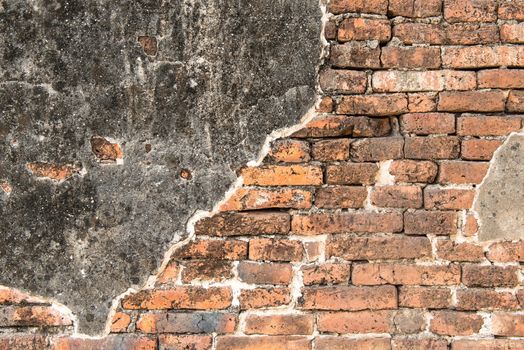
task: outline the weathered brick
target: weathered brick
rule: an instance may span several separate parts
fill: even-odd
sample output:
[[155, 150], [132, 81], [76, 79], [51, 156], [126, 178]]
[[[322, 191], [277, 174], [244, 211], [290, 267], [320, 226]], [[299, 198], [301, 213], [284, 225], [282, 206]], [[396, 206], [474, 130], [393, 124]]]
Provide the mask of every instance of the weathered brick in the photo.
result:
[[518, 46], [508, 46], [501, 45], [497, 46], [481, 46], [459, 47], [444, 47], [442, 53], [443, 66], [451, 68], [484, 68], [506, 66], [520, 67], [524, 65], [524, 47]]
[[165, 312], [161, 313], [149, 313], [141, 314], [136, 324], [138, 330], [145, 333], [192, 333], [196, 334], [201, 333], [211, 333], [215, 332], [220, 334], [227, 333], [231, 333], [235, 331], [238, 320], [236, 314], [217, 312], [194, 312], [184, 313]]
[[249, 259], [254, 260], [286, 261], [300, 261], [303, 259], [304, 251], [300, 241], [280, 239], [261, 238], [259, 239], [252, 239], [249, 243]]
[[524, 43], [524, 23], [519, 23], [517, 24], [505, 24], [501, 25], [500, 29], [500, 33], [501, 41], [504, 42], [511, 43], [520, 44]]
[[311, 165], [266, 165], [264, 166], [243, 168], [240, 175], [243, 177], [244, 185], [271, 186], [290, 186], [313, 185], [322, 185], [322, 170], [319, 166]]
[[430, 91], [457, 90], [470, 90], [475, 89], [477, 84], [476, 80], [476, 76], [474, 72], [458, 71], [443, 70], [441, 71], [380, 71], [374, 72], [372, 83], [374, 92], [407, 92]]
[[311, 350], [311, 341], [305, 337], [295, 336], [223, 336], [216, 339], [216, 350], [261, 350], [265, 349], [278, 350]]
[[478, 333], [483, 325], [484, 322], [482, 316], [476, 314], [452, 311], [438, 311], [433, 313], [433, 317], [430, 322], [430, 331], [438, 335], [459, 336], [463, 336], [472, 335]]
[[424, 265], [402, 264], [374, 263], [376, 264], [360, 264], [354, 265], [352, 273], [352, 283], [356, 285], [380, 285], [385, 284], [408, 285], [424, 285], [428, 286], [437, 285], [455, 285], [460, 283], [460, 266], [454, 264], [446, 266], [442, 265]]
[[411, 69], [418, 68], [436, 69], [440, 68], [441, 64], [440, 48], [436, 47], [402, 47], [388, 46], [382, 48], [381, 61], [384, 68], [407, 68]]
[[[37, 334], [8, 334], [0, 335], [0, 349], [5, 350], [39, 350], [48, 349], [46, 340], [45, 336]], [[53, 350], [70, 350], [67, 348], [61, 348], [54, 347]]]
[[449, 134], [455, 132], [455, 117], [453, 114], [445, 113], [415, 113], [411, 114], [406, 114], [401, 116], [400, 123], [402, 132], [406, 133], [410, 133], [418, 135], [441, 134]]
[[293, 276], [293, 273], [291, 264], [277, 263], [259, 263], [244, 261], [239, 263], [238, 268], [238, 275], [240, 280], [247, 283], [256, 284], [289, 284]]
[[314, 319], [313, 315], [287, 314], [289, 315], [248, 315], [246, 319], [244, 334], [251, 334], [282, 335], [307, 335], [312, 334], [313, 330]]
[[82, 169], [80, 165], [58, 164], [54, 164], [43, 162], [33, 162], [26, 164], [26, 168], [30, 171], [33, 176], [40, 178], [46, 178], [55, 181], [59, 182], [64, 181], [68, 179], [74, 175], [80, 173]]
[[326, 162], [333, 161], [341, 161], [349, 159], [350, 139], [335, 139], [333, 140], [324, 140], [313, 143], [312, 152], [312, 156], [314, 160], [322, 161]]
[[407, 112], [407, 97], [403, 94], [378, 94], [374, 95], [366, 95], [344, 96], [342, 98], [337, 106], [336, 111], [339, 114], [350, 114], [376, 116], [382, 116], [399, 115]]
[[242, 260], [247, 258], [248, 248], [247, 242], [238, 240], [196, 240], [190, 242], [182, 247], [178, 248], [173, 254], [172, 258], [180, 260], [193, 259], [213, 259], [236, 260]]
[[409, 259], [431, 257], [431, 242], [425, 237], [353, 237], [342, 235], [330, 238], [326, 245], [326, 253], [328, 257], [336, 257], [348, 260], [367, 260], [390, 259]]
[[395, 160], [390, 164], [389, 173], [394, 176], [396, 182], [423, 183], [433, 183], [437, 174], [438, 168], [436, 164], [430, 161], [399, 160]]
[[395, 159], [403, 158], [403, 153], [404, 139], [401, 137], [388, 137], [386, 138], [368, 138], [352, 142], [350, 151], [351, 159], [358, 162], [369, 162]]
[[511, 132], [520, 130], [522, 121], [521, 117], [515, 116], [494, 116], [472, 115], [464, 115], [458, 118], [457, 129], [457, 134], [464, 136], [505, 136], [511, 133]]
[[181, 349], [202, 350], [212, 350], [212, 345], [213, 339], [211, 335], [163, 335], [165, 334], [159, 336], [159, 343], [160, 347], [159, 350], [177, 350]]
[[519, 304], [516, 296], [510, 292], [503, 292], [487, 289], [476, 289], [468, 288], [470, 289], [457, 290], [457, 309], [462, 310], [474, 311], [479, 310], [514, 310], [519, 308]]
[[305, 266], [301, 269], [303, 276], [303, 282], [305, 286], [314, 285], [320, 285], [333, 284], [348, 283], [350, 275], [350, 264], [342, 263], [323, 263], [325, 264], [317, 265]]
[[466, 237], [470, 237], [475, 235], [477, 233], [478, 229], [478, 224], [477, 220], [474, 215], [470, 214], [468, 214], [463, 224], [463, 233]]
[[355, 350], [391, 350], [389, 338], [382, 338], [374, 336], [375, 337], [364, 339], [354, 339], [343, 337], [319, 337], [315, 339], [315, 350], [349, 350], [347, 349]]
[[521, 21], [524, 20], [524, 1], [520, 0], [515, 0], [513, 1], [502, 1], [499, 6], [498, 13], [500, 19], [513, 20], [517, 20]]
[[442, 0], [389, 0], [388, 14], [394, 16], [413, 17], [420, 18], [438, 16], [441, 14], [442, 4]]
[[366, 13], [377, 14], [381, 14], [385, 15], [387, 13], [388, 5], [388, 0], [333, 0], [329, 2], [328, 11], [335, 14], [339, 14], [349, 12]]
[[243, 310], [258, 308], [276, 307], [288, 304], [291, 302], [291, 297], [289, 288], [256, 288], [254, 289], [247, 289], [241, 290], [240, 297], [239, 296], [240, 308]]
[[[55, 339], [51, 348], [54, 350], [74, 350], [113, 349], [152, 350], [157, 350], [156, 341], [155, 339], [143, 336], [119, 335], [110, 335], [106, 337], [97, 339], [93, 338], [62, 337]], [[42, 350], [46, 348], [38, 348]], [[15, 350], [10, 348], [9, 348], [9, 350]]]
[[424, 208], [431, 209], [455, 210], [468, 209], [472, 207], [475, 191], [466, 189], [446, 189], [426, 187], [424, 191]]
[[320, 76], [319, 81], [321, 89], [326, 93], [361, 94], [365, 92], [367, 88], [367, 74], [361, 71], [341, 70], [325, 69], [320, 72]]
[[436, 350], [448, 350], [448, 342], [444, 339], [422, 338], [395, 338], [392, 342], [393, 350], [429, 350], [427, 349]]
[[461, 154], [462, 158], [468, 160], [491, 160], [495, 151], [502, 145], [502, 141], [498, 140], [476, 139], [471, 139], [462, 141]]
[[439, 240], [437, 243], [437, 256], [442, 259], [451, 261], [468, 262], [479, 262], [485, 259], [483, 248], [484, 247], [470, 243], [456, 243], [452, 241], [448, 240]]
[[362, 310], [396, 309], [397, 305], [397, 289], [393, 286], [365, 287], [343, 286], [334, 286], [332, 287], [310, 287], [302, 289], [302, 295], [299, 306], [304, 309], [313, 310], [330, 310], [334, 311], [341, 310], [357, 311]]
[[306, 262], [318, 262], [323, 255], [324, 255], [324, 251], [323, 242], [317, 241], [307, 241], [303, 242], [306, 258]]
[[428, 44], [439, 45], [445, 43], [445, 31], [441, 26], [436, 24], [416, 23], [397, 23], [393, 29], [393, 36], [398, 38], [405, 44]]
[[468, 264], [462, 267], [462, 282], [469, 287], [512, 287], [517, 286], [519, 282], [518, 277], [518, 267], [512, 266], [502, 267], [504, 266], [489, 266]]
[[440, 136], [436, 137], [406, 137], [404, 151], [406, 158], [417, 159], [427, 159], [431, 160], [444, 159], [453, 159], [458, 157], [460, 152], [460, 142], [458, 138], [454, 136]]
[[507, 111], [512, 113], [514, 112], [519, 113], [524, 112], [524, 91], [520, 91], [512, 90], [509, 94], [507, 102]]
[[516, 242], [498, 242], [494, 243], [490, 246], [487, 254], [487, 258], [491, 261], [496, 262], [524, 262], [524, 241], [520, 241]]
[[368, 193], [366, 187], [360, 186], [361, 187], [353, 186], [338, 186], [336, 187], [327, 187], [318, 189], [315, 196], [315, 206], [319, 208], [328, 208], [332, 209], [341, 208], [363, 208]]
[[342, 136], [365, 137], [371, 137], [384, 136], [389, 134], [391, 130], [391, 126], [388, 118], [375, 118], [335, 115], [315, 117], [312, 121], [308, 122], [304, 128], [294, 133], [292, 136], [304, 138], [309, 137], [335, 137]]
[[116, 312], [113, 316], [111, 320], [111, 327], [110, 329], [111, 333], [124, 333], [128, 331], [128, 328], [131, 323], [131, 318], [128, 314], [121, 312]]
[[506, 96], [505, 92], [496, 90], [490, 91], [478, 91], [456, 92], [441, 92], [438, 107], [438, 111], [457, 112], [497, 112], [504, 111], [505, 108]]
[[444, 161], [439, 165], [440, 170], [437, 182], [444, 184], [480, 184], [484, 178], [489, 168], [489, 162], [451, 161]]
[[492, 319], [492, 330], [493, 334], [497, 336], [520, 337], [524, 336], [524, 315], [520, 314], [498, 312], [493, 314]]
[[61, 326], [67, 326], [72, 325], [72, 321], [68, 315], [62, 313], [57, 309], [51, 306], [30, 306], [19, 305], [15, 306], [5, 306], [0, 309], [0, 327], [32, 327]]
[[310, 148], [308, 143], [303, 141], [286, 139], [285, 139], [275, 141], [271, 144], [271, 148], [268, 156], [272, 161], [295, 163], [305, 162], [309, 161], [310, 157]]
[[192, 260], [184, 263], [184, 267], [182, 271], [182, 281], [185, 283], [190, 283], [195, 280], [214, 282], [219, 282], [233, 277], [232, 268], [232, 264], [230, 261], [214, 260]]
[[332, 45], [330, 52], [330, 62], [334, 67], [343, 68], [380, 68], [380, 47], [370, 47], [364, 42], [350, 42], [343, 45]]
[[444, 18], [449, 22], [493, 22], [497, 20], [497, 0], [444, 0]]
[[476, 339], [472, 340], [454, 340], [452, 344], [452, 350], [516, 350], [524, 348], [524, 340], [502, 339]]
[[452, 303], [452, 296], [450, 288], [440, 287], [429, 287], [407, 286], [401, 286], [399, 289], [399, 307], [417, 308], [440, 309], [445, 309], [451, 307]]
[[229, 199], [220, 206], [219, 211], [237, 211], [280, 208], [306, 209], [311, 207], [312, 203], [312, 193], [309, 191], [298, 189], [290, 189], [286, 188], [270, 189], [244, 188], [238, 188]]
[[286, 213], [279, 212], [267, 213], [248, 213], [228, 213], [216, 214], [211, 217], [200, 219], [195, 226], [195, 234], [202, 235], [223, 237], [227, 236], [250, 235], [279, 234], [287, 234], [289, 231], [290, 216]]
[[369, 185], [375, 183], [375, 178], [379, 169], [378, 165], [370, 163], [359, 164], [353, 163], [343, 163], [335, 165], [329, 165], [326, 170], [326, 180], [328, 184], [335, 185]]
[[389, 20], [358, 18], [347, 18], [340, 23], [338, 31], [338, 40], [341, 42], [351, 41], [356, 40], [356, 41], [377, 40], [381, 42], [386, 42], [390, 40], [391, 36], [391, 28]]
[[454, 45], [474, 45], [495, 43], [499, 42], [499, 32], [497, 24], [458, 23], [457, 23], [444, 27], [445, 39], [443, 44]]
[[457, 223], [457, 213], [449, 211], [417, 211], [413, 212], [404, 212], [404, 232], [407, 234], [413, 234], [424, 235], [428, 234], [441, 235], [453, 235], [457, 233], [458, 226]]
[[394, 312], [389, 310], [371, 311], [365, 311], [326, 313], [321, 313], [318, 317], [318, 328], [319, 332], [339, 333], [343, 334], [348, 333], [386, 333], [393, 332], [393, 324], [392, 320]]
[[379, 207], [402, 208], [420, 208], [422, 205], [422, 189], [418, 186], [377, 186], [372, 190], [370, 199], [372, 204]]
[[380, 232], [400, 232], [403, 226], [402, 219], [402, 214], [394, 212], [388, 213], [358, 212], [350, 212], [346, 213], [322, 213], [307, 215], [294, 215], [292, 221], [292, 229], [293, 233], [303, 235], [310, 235], [331, 234], [353, 232], [371, 233]]
[[28, 294], [16, 289], [12, 288], [4, 287], [0, 287], [0, 304], [24, 304], [31, 303], [29, 304], [48, 303], [44, 299]]
[[436, 101], [437, 93], [413, 93], [408, 95], [408, 108], [409, 112], [415, 113], [422, 112], [431, 112], [436, 110]]
[[499, 88], [503, 89], [520, 88], [524, 88], [524, 70], [518, 69], [491, 69], [489, 70], [483, 70], [478, 72], [478, 78], [479, 88]]
[[338, 28], [335, 20], [330, 20], [326, 22], [324, 29], [324, 36], [326, 40], [336, 40]]
[[329, 113], [333, 112], [334, 106], [334, 101], [332, 97], [330, 96], [322, 96], [316, 107], [316, 111], [319, 113]]

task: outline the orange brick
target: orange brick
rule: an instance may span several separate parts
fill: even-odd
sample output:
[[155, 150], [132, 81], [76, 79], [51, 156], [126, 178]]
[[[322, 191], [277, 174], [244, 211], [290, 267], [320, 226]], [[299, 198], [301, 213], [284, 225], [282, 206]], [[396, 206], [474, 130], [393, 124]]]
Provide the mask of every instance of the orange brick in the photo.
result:
[[325, 69], [320, 72], [319, 81], [320, 87], [324, 93], [331, 94], [329, 93], [336, 94], [338, 93], [343, 94], [361, 94], [366, 92], [367, 86], [367, 76], [366, 72], [358, 71]]
[[270, 159], [274, 161], [294, 163], [307, 162], [310, 158], [309, 152], [310, 153], [309, 145], [307, 142], [295, 140], [284, 139], [275, 141], [271, 145], [271, 149], [268, 155]]
[[458, 290], [457, 293], [457, 309], [462, 310], [474, 311], [479, 310], [515, 310], [519, 308], [519, 304], [516, 296], [510, 292], [503, 292], [487, 289], [476, 289], [468, 288], [470, 289]]
[[436, 24], [416, 23], [399, 23], [394, 25], [393, 36], [398, 38], [405, 44], [428, 44], [439, 45], [445, 43], [445, 31], [441, 26]]
[[159, 341], [160, 349], [165, 350], [189, 349], [194, 350], [211, 350], [213, 341], [212, 336], [208, 335], [159, 335]]
[[429, 265], [395, 264], [377, 263], [375, 264], [360, 264], [354, 265], [352, 276], [352, 282], [356, 285], [376, 285], [387, 284], [410, 285], [424, 285], [428, 286], [437, 285], [455, 285], [460, 284], [460, 266], [454, 264], [446, 266], [440, 265], [433, 266]]
[[420, 18], [438, 16], [441, 14], [442, 5], [441, 0], [389, 0], [389, 15], [407, 17], [413, 17]]
[[349, 186], [339, 186], [335, 187], [327, 187], [318, 189], [315, 196], [315, 206], [319, 208], [329, 208], [333, 209], [340, 208], [362, 208], [367, 197], [367, 190], [365, 187]]
[[238, 322], [236, 314], [220, 312], [190, 312], [184, 313], [176, 312], [165, 312], [161, 313], [147, 313], [141, 314], [137, 322], [136, 326], [139, 331], [146, 333], [217, 333], [221, 334], [234, 332]]
[[326, 253], [328, 257], [336, 257], [348, 260], [367, 260], [390, 259], [409, 259], [431, 257], [431, 242], [425, 237], [354, 237], [342, 235], [330, 238], [326, 246]]
[[287, 234], [289, 231], [290, 216], [286, 213], [278, 212], [268, 212], [250, 213], [224, 213], [216, 214], [211, 217], [204, 218], [198, 221], [195, 226], [195, 231], [196, 235], [216, 236], [221, 237], [229, 236], [246, 235], [281, 234]]
[[318, 105], [316, 107], [316, 111], [319, 113], [329, 113], [333, 112], [334, 106], [334, 101], [332, 97], [330, 96], [323, 96], [320, 101]]
[[501, 25], [500, 30], [500, 36], [502, 42], [519, 44], [524, 43], [524, 23], [519, 23], [517, 24], [505, 24]]
[[289, 284], [293, 276], [293, 273], [291, 264], [275, 263], [259, 263], [243, 261], [238, 264], [238, 276], [241, 281], [252, 284]]
[[395, 160], [390, 164], [389, 173], [394, 176], [396, 182], [421, 183], [433, 183], [437, 174], [438, 168], [436, 164], [430, 161], [399, 160]]
[[390, 338], [380, 338], [375, 336], [371, 338], [363, 339], [353, 339], [337, 336], [331, 337], [320, 337], [316, 338], [315, 343], [315, 350], [347, 350], [349, 349], [354, 350], [391, 350], [390, 342]]
[[404, 139], [401, 137], [387, 137], [385, 138], [368, 138], [352, 142], [350, 151], [351, 159], [357, 162], [369, 162], [395, 159], [403, 158], [403, 153]]
[[131, 322], [131, 318], [128, 314], [121, 312], [117, 312], [113, 315], [111, 323], [111, 333], [120, 333], [127, 332], [129, 326]]
[[376, 206], [380, 207], [401, 208], [418, 208], [422, 207], [422, 189], [418, 186], [376, 186], [371, 193], [371, 203]]
[[[111, 335], [106, 337], [96, 339], [68, 337], [61, 337], [54, 340], [51, 349], [56, 350], [82, 350], [105, 349], [122, 349], [145, 350], [157, 350], [156, 339], [143, 336], [123, 335]], [[43, 346], [38, 349], [45, 349]], [[9, 350], [13, 350], [10, 347]]]
[[452, 297], [450, 288], [436, 287], [401, 286], [399, 289], [399, 307], [417, 308], [442, 309], [450, 308], [452, 304]]
[[499, 32], [497, 24], [462, 23], [455, 23], [457, 24], [452, 24], [444, 28], [445, 35], [445, 39], [444, 43], [450, 45], [472, 45], [498, 43], [499, 41]]
[[405, 137], [405, 145], [404, 152], [406, 158], [417, 159], [427, 159], [431, 160], [444, 159], [453, 159], [459, 157], [460, 147], [460, 143], [458, 138], [454, 136], [440, 136], [436, 137]]
[[515, 350], [524, 348], [524, 340], [502, 339], [488, 339], [484, 340], [478, 339], [473, 340], [454, 340], [452, 344], [452, 350], [508, 350], [513, 349]]
[[485, 259], [483, 248], [484, 247], [470, 243], [457, 243], [447, 240], [439, 240], [437, 243], [437, 256], [442, 259], [451, 261], [466, 262], [479, 262]]
[[505, 107], [506, 96], [503, 91], [494, 90], [492, 91], [478, 91], [456, 92], [441, 92], [438, 107], [438, 111], [457, 112], [495, 112], [504, 111]]
[[524, 336], [524, 315], [520, 314], [506, 313], [499, 312], [492, 315], [492, 328], [493, 334], [497, 336], [520, 337]]
[[409, 112], [415, 113], [422, 112], [431, 112], [436, 110], [436, 93], [413, 93], [408, 95], [408, 108]]
[[261, 238], [259, 239], [252, 239], [249, 243], [249, 259], [254, 260], [286, 261], [302, 261], [304, 254], [304, 249], [300, 241], [280, 239]]
[[389, 20], [358, 18], [347, 18], [340, 23], [338, 31], [338, 40], [341, 42], [351, 41], [356, 40], [356, 41], [377, 40], [381, 42], [386, 42], [390, 40], [391, 36], [391, 28]]
[[381, 14], [386, 15], [388, 8], [388, 0], [334, 0], [329, 2], [328, 11], [335, 14], [339, 14], [349, 12], [366, 13], [377, 14]]
[[520, 88], [524, 88], [524, 70], [514, 69], [491, 69], [489, 70], [483, 70], [478, 72], [478, 76], [479, 88], [499, 88], [503, 89]]
[[243, 310], [258, 308], [276, 307], [288, 304], [291, 302], [291, 297], [289, 288], [256, 288], [254, 289], [245, 289], [241, 291], [239, 299], [240, 303], [240, 308]]
[[384, 68], [408, 68], [412, 69], [417, 68], [438, 69], [441, 65], [440, 48], [436, 47], [403, 47], [387, 46], [382, 48], [381, 61]]
[[353, 212], [339, 214], [322, 213], [307, 215], [294, 215], [292, 221], [292, 229], [293, 233], [303, 235], [310, 235], [331, 234], [351, 232], [365, 232], [369, 233], [380, 232], [400, 232], [402, 229], [402, 214], [394, 212], [390, 213]]
[[313, 185], [321, 185], [323, 180], [323, 175], [322, 170], [319, 166], [307, 165], [291, 165], [287, 166], [283, 165], [266, 165], [264, 166], [243, 168], [240, 174], [243, 177], [244, 185], [273, 186], [290, 186]]
[[336, 139], [334, 140], [325, 140], [319, 141], [314, 143], [312, 149], [312, 155], [313, 159], [326, 162], [333, 161], [343, 161], [349, 159], [350, 139]]
[[305, 286], [314, 285], [339, 284], [348, 283], [350, 275], [350, 264], [342, 263], [323, 263], [325, 264], [317, 265], [305, 266], [301, 269], [303, 276], [303, 282]]
[[341, 114], [379, 116], [384, 116], [399, 115], [407, 112], [407, 96], [403, 94], [375, 94], [373, 95], [364, 95], [346, 96], [342, 97], [336, 108], [336, 113]]
[[433, 317], [430, 322], [430, 331], [438, 335], [459, 336], [466, 336], [475, 334], [479, 332], [484, 322], [482, 316], [476, 314], [451, 311], [438, 311], [433, 313]]
[[475, 194], [475, 190], [459, 189], [446, 189], [426, 187], [424, 191], [424, 204], [425, 208], [430, 209], [457, 210], [466, 209], [470, 209], [472, 206]]
[[359, 116], [325, 115], [316, 117], [306, 124], [304, 128], [294, 133], [292, 136], [301, 138], [318, 137], [335, 137], [342, 136], [365, 137], [372, 137], [385, 136], [389, 134], [391, 130], [390, 122], [388, 118], [372, 118]]
[[34, 162], [26, 164], [26, 168], [36, 177], [41, 178], [45, 178], [59, 182], [64, 181], [76, 174], [79, 174], [81, 170], [81, 166], [77, 165], [58, 164], [54, 164], [43, 162]]
[[416, 113], [412, 114], [406, 114], [402, 116], [400, 120], [401, 130], [405, 133], [410, 133], [418, 135], [441, 134], [449, 134], [455, 132], [455, 117], [453, 114], [441, 113]]
[[307, 209], [311, 207], [312, 203], [312, 193], [306, 190], [281, 188], [277, 189], [238, 188], [235, 192], [227, 201], [220, 206], [220, 211], [236, 211], [281, 208]]
[[192, 261], [184, 262], [184, 268], [182, 271], [182, 281], [185, 283], [190, 283], [195, 280], [214, 282], [218, 282], [233, 278], [232, 268], [232, 264], [230, 261], [214, 260], [196, 260]]
[[495, 151], [502, 145], [502, 141], [498, 140], [474, 139], [467, 140], [463, 140], [462, 143], [461, 154], [463, 159], [470, 160], [491, 160]]
[[224, 336], [222, 337], [218, 337], [216, 341], [216, 350], [260, 350], [264, 349], [279, 350], [311, 350], [311, 341], [305, 337], [295, 336]]
[[198, 259], [212, 259], [235, 260], [242, 260], [247, 258], [248, 251], [247, 242], [238, 240], [195, 240], [177, 249], [173, 254], [172, 258], [177, 260]]
[[448, 345], [447, 341], [443, 339], [421, 338], [395, 338], [392, 342], [393, 350], [429, 350], [427, 349], [436, 350], [448, 350]]
[[524, 20], [524, 1], [520, 0], [515, 0], [510, 2], [506, 1], [501, 2], [498, 10], [498, 14], [500, 19], [513, 20], [517, 20], [521, 21]]
[[379, 169], [378, 165], [369, 163], [367, 164], [343, 163], [335, 165], [328, 165], [326, 172], [327, 183], [334, 185], [369, 185], [375, 183], [375, 178]]
[[481, 46], [459, 47], [449, 47], [443, 48], [442, 54], [443, 64], [444, 67], [453, 68], [485, 68], [506, 66], [513, 67], [520, 67], [524, 65], [524, 47], [499, 45], [500, 46]]
[[29, 304], [48, 303], [43, 299], [39, 298], [15, 289], [6, 287], [0, 287], [0, 304], [24, 304], [31, 303]]
[[307, 335], [312, 334], [313, 330], [314, 319], [313, 315], [304, 315], [291, 314], [287, 315], [247, 315], [244, 333], [249, 334], [283, 335]]
[[472, 214], [468, 214], [466, 217], [465, 221], [463, 224], [463, 234], [468, 237], [474, 236], [477, 233], [478, 229], [478, 224], [476, 219]]
[[490, 246], [487, 254], [487, 258], [491, 261], [498, 262], [524, 262], [524, 241], [517, 242], [498, 242], [494, 243]]
[[507, 102], [507, 111], [511, 113], [519, 113], [524, 112], [524, 91], [520, 91], [512, 90], [509, 94]]
[[457, 233], [458, 226], [457, 223], [457, 213], [449, 211], [417, 211], [413, 212], [404, 212], [404, 232], [408, 234], [425, 235], [429, 234], [440, 235], [453, 235]]
[[464, 136], [505, 136], [511, 133], [511, 132], [520, 130], [522, 122], [521, 118], [517, 116], [493, 116], [471, 115], [464, 115], [458, 118], [457, 133]]
[[462, 267], [462, 280], [463, 284], [469, 287], [516, 287], [519, 283], [518, 275], [519, 271], [518, 267], [512, 266], [502, 267], [504, 266], [488, 266], [467, 264]]
[[333, 67], [344, 68], [380, 68], [380, 47], [370, 47], [364, 42], [350, 42], [343, 45], [335, 45], [331, 46], [330, 55], [330, 62]]
[[353, 311], [366, 310], [395, 309], [397, 306], [397, 292], [394, 286], [365, 287], [343, 286], [334, 286], [332, 287], [312, 287], [304, 288], [302, 292], [302, 297], [300, 300], [300, 307], [309, 310], [348, 310]]
[[26, 306], [21, 305], [17, 306], [6, 306], [1, 309], [0, 323], [0, 327], [41, 327], [64, 326], [69, 326], [73, 324], [69, 316], [60, 312], [60, 311], [51, 306]]
[[480, 184], [488, 172], [489, 166], [489, 162], [478, 162], [456, 161], [444, 161], [439, 165], [440, 170], [437, 182], [444, 184]]
[[392, 319], [394, 315], [393, 311], [386, 310], [376, 311], [369, 311], [348, 312], [322, 313], [318, 316], [318, 328], [319, 332], [324, 332], [345, 334], [350, 333], [386, 333], [393, 332], [393, 324]]
[[444, 18], [449, 22], [495, 22], [497, 19], [497, 1], [493, 0], [444, 0]]

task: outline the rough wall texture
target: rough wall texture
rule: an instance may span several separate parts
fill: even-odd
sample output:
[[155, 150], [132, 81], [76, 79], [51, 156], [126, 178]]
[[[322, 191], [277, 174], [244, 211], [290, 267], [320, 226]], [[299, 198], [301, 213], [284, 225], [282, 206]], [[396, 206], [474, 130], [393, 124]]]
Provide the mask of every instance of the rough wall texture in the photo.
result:
[[484, 0], [367, 0], [332, 0], [328, 5], [329, 19], [324, 28], [330, 55], [320, 72], [321, 101], [314, 116], [285, 137], [274, 141], [262, 164], [241, 169], [242, 185], [221, 202], [215, 214], [197, 221], [185, 244], [177, 245], [153, 284], [122, 297], [111, 320], [111, 334], [101, 339], [84, 339], [66, 334], [72, 319], [35, 298], [7, 288], [0, 293], [4, 334], [0, 339], [0, 349], [62, 349], [323, 350], [351, 349], [368, 350], [491, 350], [524, 349], [524, 293], [521, 264], [524, 260], [522, 217], [522, 135], [524, 102], [524, 32], [524, 2]]

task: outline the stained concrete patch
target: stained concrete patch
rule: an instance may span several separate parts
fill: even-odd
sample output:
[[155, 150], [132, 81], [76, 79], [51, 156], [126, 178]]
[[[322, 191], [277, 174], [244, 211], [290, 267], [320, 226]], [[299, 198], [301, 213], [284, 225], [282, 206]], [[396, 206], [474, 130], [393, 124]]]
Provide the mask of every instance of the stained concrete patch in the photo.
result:
[[524, 239], [524, 134], [514, 134], [503, 144], [492, 161], [489, 173], [480, 187], [477, 199], [474, 206], [480, 220], [479, 237], [480, 241], [497, 240], [511, 240]]
[[[94, 334], [102, 331], [113, 298], [133, 285], [140, 286], [159, 265], [165, 252], [172, 243], [184, 238], [186, 222], [197, 209], [209, 210], [224, 193], [236, 176], [235, 171], [248, 160], [254, 158], [268, 133], [278, 128], [295, 124], [314, 102], [316, 69], [318, 63], [321, 15], [317, 0], [257, 0], [246, 2], [227, 0], [97, 0], [93, 1], [63, 0], [5, 1], [0, 9], [0, 179], [9, 185], [10, 195], [0, 195], [0, 284], [19, 288], [41, 295], [54, 298], [68, 306], [79, 318], [80, 332]], [[31, 163], [57, 165], [77, 164], [83, 170], [60, 182], [33, 174], [26, 166]], [[91, 142], [99, 137], [111, 141], [103, 145], [118, 145], [121, 151], [101, 159], [102, 150]]]

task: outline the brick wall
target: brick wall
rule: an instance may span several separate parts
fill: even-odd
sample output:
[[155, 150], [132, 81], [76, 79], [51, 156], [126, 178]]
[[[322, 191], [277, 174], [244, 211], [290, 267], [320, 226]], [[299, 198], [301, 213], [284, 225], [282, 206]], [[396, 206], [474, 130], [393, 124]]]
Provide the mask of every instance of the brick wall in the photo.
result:
[[476, 220], [471, 209], [477, 187], [487, 173], [490, 159], [511, 132], [522, 130], [524, 98], [524, 54], [524, 6], [523, 1], [457, 0], [333, 0], [326, 6], [329, 19], [324, 25], [328, 56], [319, 73], [320, 99], [313, 117], [285, 137], [273, 141], [263, 163], [240, 170], [243, 182], [219, 205], [216, 214], [196, 221], [190, 239], [174, 248], [167, 263], [150, 286], [122, 297], [111, 322], [111, 335], [101, 339], [85, 339], [72, 337], [73, 318], [44, 301], [10, 289], [1, 290], [0, 349], [112, 349], [321, 350], [524, 349], [524, 297], [520, 262], [524, 261], [524, 242], [478, 242]]

